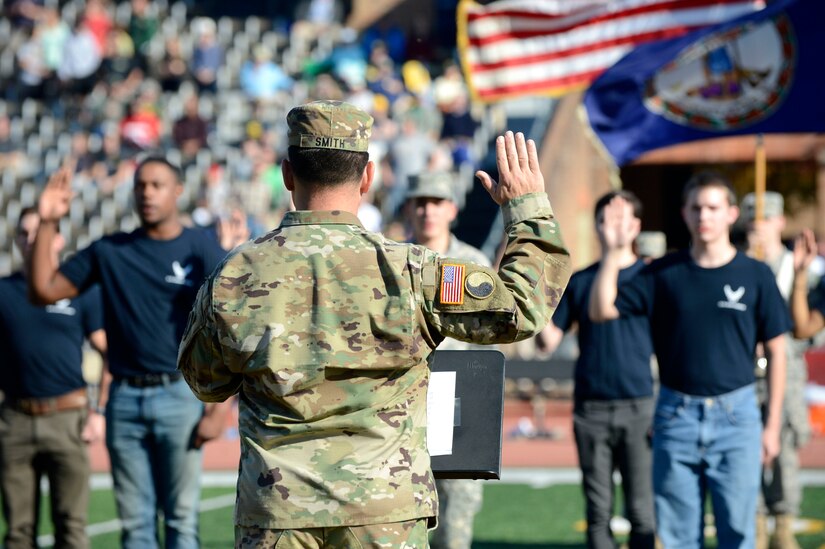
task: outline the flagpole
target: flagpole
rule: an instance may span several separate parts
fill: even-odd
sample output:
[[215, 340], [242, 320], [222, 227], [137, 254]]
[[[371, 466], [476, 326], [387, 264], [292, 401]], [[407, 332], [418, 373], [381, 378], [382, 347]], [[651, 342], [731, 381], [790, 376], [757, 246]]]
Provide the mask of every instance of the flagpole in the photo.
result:
[[[755, 184], [754, 193], [755, 199], [754, 222], [759, 224], [764, 218], [764, 200], [766, 189], [766, 153], [764, 143], [763, 134], [759, 133], [756, 137], [755, 162]], [[756, 259], [764, 260], [764, 248], [761, 242], [755, 251]]]

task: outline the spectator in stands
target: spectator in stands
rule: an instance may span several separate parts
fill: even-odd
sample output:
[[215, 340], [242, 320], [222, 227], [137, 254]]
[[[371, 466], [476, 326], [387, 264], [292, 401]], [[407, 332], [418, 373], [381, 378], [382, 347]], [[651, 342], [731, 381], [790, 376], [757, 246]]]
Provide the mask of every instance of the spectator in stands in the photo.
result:
[[42, 29], [39, 33], [43, 58], [47, 69], [55, 73], [58, 71], [63, 60], [64, 48], [65, 43], [69, 38], [71, 31], [68, 25], [61, 19], [60, 14], [55, 8], [49, 7], [43, 9]]
[[114, 28], [106, 38], [106, 47], [103, 53], [103, 60], [100, 65], [100, 79], [108, 88], [108, 96], [120, 102], [125, 102], [130, 98], [134, 96], [143, 79], [143, 72], [138, 66], [134, 45], [127, 32], [119, 28]]
[[150, 8], [150, 0], [131, 0], [131, 13], [128, 28], [128, 32], [133, 41], [138, 65], [146, 73], [148, 66], [149, 46], [157, 31], [159, 25], [156, 17]]
[[[121, 542], [124, 549], [148, 549], [158, 546], [157, 511], [163, 512], [167, 548], [197, 548], [202, 443], [220, 436], [230, 403], [204, 406], [194, 398], [175, 367], [178, 343], [198, 287], [225, 253], [209, 234], [182, 227], [176, 202], [183, 189], [179, 171], [163, 157], [148, 157], [137, 168], [134, 184], [135, 205], [142, 227], [131, 233], [120, 233], [99, 239], [58, 267], [51, 263], [49, 255], [59, 220], [68, 213], [72, 192], [72, 168], [66, 165], [53, 175], [39, 199], [40, 223], [32, 254], [30, 286], [31, 296], [44, 304], [75, 296], [97, 282], [101, 287], [109, 349], [109, 367], [113, 377], [107, 400], [107, 447], [110, 455], [118, 514], [123, 524]], [[222, 244], [231, 247], [245, 239], [247, 234], [224, 232]]]
[[108, 11], [108, 3], [104, 0], [87, 0], [82, 17], [85, 28], [89, 31], [94, 38], [94, 42], [97, 46], [99, 55], [102, 55], [105, 48], [106, 38], [113, 27], [113, 23]]
[[193, 24], [197, 40], [192, 55], [190, 70], [200, 92], [216, 93], [217, 89], [217, 74], [224, 61], [224, 52], [222, 47], [216, 39], [216, 26], [214, 20], [207, 18], [198, 18]]
[[5, 13], [10, 19], [13, 25], [18, 28], [30, 28], [35, 26], [38, 20], [42, 17], [45, 0], [9, 0], [5, 5]]
[[89, 133], [83, 130], [80, 130], [73, 133], [71, 137], [71, 156], [75, 163], [75, 175], [82, 175], [87, 178], [90, 174], [95, 161], [94, 155], [90, 152], [89, 145]]
[[199, 99], [194, 93], [186, 98], [184, 105], [184, 115], [174, 122], [172, 136], [176, 147], [181, 151], [183, 165], [190, 165], [199, 151], [203, 148], [207, 147], [208, 129], [207, 121], [202, 118], [199, 113]]
[[17, 172], [25, 165], [25, 156], [22, 143], [16, 142], [12, 139], [11, 134], [10, 120], [7, 114], [0, 113], [0, 171], [4, 171], [9, 170], [13, 172]]
[[187, 75], [187, 62], [182, 53], [179, 39], [175, 35], [167, 39], [165, 45], [164, 55], [157, 68], [157, 76], [163, 91], [168, 92], [177, 92]]
[[[52, 73], [45, 63], [41, 41], [42, 26], [33, 26], [25, 31], [26, 35], [16, 52], [17, 66], [17, 86], [6, 90], [7, 98], [12, 101], [20, 103], [29, 98], [42, 100], [46, 99], [46, 87]], [[55, 81], [51, 87], [51, 101], [57, 93], [57, 86]]]
[[139, 151], [150, 150], [158, 147], [160, 138], [162, 123], [150, 98], [144, 93], [130, 104], [127, 116], [120, 122], [120, 133], [123, 144], [127, 147]]
[[429, 161], [436, 147], [435, 141], [427, 134], [419, 129], [414, 117], [406, 117], [401, 125], [401, 132], [395, 139], [390, 142], [390, 152], [393, 176], [392, 184], [384, 211], [386, 216], [392, 217], [403, 202], [408, 186], [408, 178], [412, 175], [429, 171]]
[[[691, 249], [668, 255], [647, 265], [632, 279], [618, 288], [622, 249], [639, 231], [624, 198], [617, 196], [605, 207], [603, 228], [605, 252], [591, 288], [589, 314], [595, 322], [636, 315], [648, 315], [661, 383], [653, 423], [653, 479], [657, 532], [664, 547], [694, 547], [702, 543], [706, 492], [710, 492], [719, 547], [748, 549], [755, 546], [755, 521], [761, 465], [771, 463], [778, 453], [785, 378], [785, 333], [791, 326], [788, 312], [769, 267], [737, 251], [730, 241], [730, 230], [740, 213], [731, 184], [719, 174], [708, 172], [696, 174], [684, 188], [682, 214], [691, 236]], [[769, 400], [763, 427], [755, 390], [754, 357], [757, 344], [761, 342], [767, 362]]]
[[267, 46], [258, 43], [253, 50], [253, 60], [247, 61], [241, 69], [240, 78], [241, 87], [248, 97], [255, 100], [268, 101], [274, 99], [278, 93], [290, 90], [293, 85], [293, 80], [271, 59], [272, 53]]
[[[89, 461], [86, 445], [93, 433], [85, 428], [89, 416], [98, 414], [88, 398], [81, 366], [84, 339], [88, 339], [98, 351], [105, 354], [106, 344], [99, 291], [95, 289], [71, 300], [66, 299], [45, 307], [31, 304], [27, 298], [28, 268], [0, 280], [0, 343], [3, 349], [3, 374], [0, 378], [0, 386], [5, 396], [0, 409], [0, 487], [6, 531], [4, 542], [7, 549], [37, 548], [41, 476], [49, 479], [52, 516], [54, 523], [55, 547], [74, 548], [89, 547], [89, 541], [85, 531], [89, 496]], [[39, 219], [36, 208], [27, 208], [22, 211], [16, 227], [15, 242], [25, 260], [30, 257]], [[47, 252], [47, 260], [56, 266], [64, 241], [58, 234]]]
[[[585, 499], [587, 546], [593, 549], [616, 547], [610, 525], [614, 507], [614, 468], [620, 471], [624, 496], [624, 512], [631, 526], [629, 549], [653, 549], [655, 528], [651, 474], [651, 453], [648, 435], [653, 415], [653, 380], [651, 370], [652, 345], [648, 318], [643, 315], [629, 315], [604, 323], [594, 323], [589, 319], [588, 308], [591, 287], [599, 266], [597, 262], [572, 276], [555, 313], [540, 339], [544, 350], [554, 352], [562, 340], [563, 333], [576, 326], [580, 353], [576, 362], [573, 424]], [[620, 249], [618, 285], [624, 285], [646, 265], [634, 252], [634, 242], [641, 224], [642, 205], [636, 196], [627, 191], [613, 191], [601, 197], [595, 207], [596, 230], [602, 244], [602, 255], [610, 249], [604, 242], [604, 209], [616, 195], [625, 199], [624, 207], [632, 217], [634, 229]]]
[[78, 20], [73, 29], [72, 33], [65, 42], [63, 46], [63, 56], [57, 74], [63, 85], [64, 91], [73, 96], [81, 98], [89, 93], [97, 83], [97, 73], [102, 61], [101, 49], [98, 48], [95, 37], [87, 26], [85, 20]]
[[[405, 199], [405, 216], [412, 230], [412, 243], [423, 245], [443, 256], [490, 267], [490, 260], [481, 251], [459, 240], [451, 231], [451, 225], [459, 213], [455, 198], [454, 177], [447, 173], [423, 173], [412, 175]], [[437, 479], [435, 483], [439, 499], [438, 526], [432, 534], [430, 544], [433, 549], [470, 549], [472, 543], [473, 521], [476, 514], [481, 509], [483, 485], [480, 481], [459, 479]], [[468, 350], [483, 347], [447, 337], [436, 350]]]
[[472, 150], [472, 142], [479, 124], [471, 113], [468, 92], [460, 72], [457, 66], [453, 64], [448, 66], [443, 77], [437, 80], [435, 86], [435, 98], [443, 120], [440, 135], [440, 140], [448, 144], [453, 154], [453, 159], [456, 165], [468, 164], [472, 166], [475, 162]]

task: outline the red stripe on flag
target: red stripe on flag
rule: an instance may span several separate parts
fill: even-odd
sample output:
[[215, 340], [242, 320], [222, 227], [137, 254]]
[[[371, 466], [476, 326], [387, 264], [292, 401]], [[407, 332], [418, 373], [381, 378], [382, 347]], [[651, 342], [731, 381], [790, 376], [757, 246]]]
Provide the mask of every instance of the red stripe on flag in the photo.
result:
[[486, 99], [491, 99], [506, 95], [510, 95], [521, 94], [531, 92], [539, 92], [552, 94], [555, 89], [567, 89], [579, 86], [584, 86], [588, 84], [605, 70], [605, 67], [597, 70], [569, 75], [563, 77], [539, 80], [533, 80], [527, 83], [519, 84], [506, 85], [495, 87], [489, 87], [478, 90], [479, 97]]
[[[664, 1], [601, 14], [605, 10], [608, 6], [590, 6], [563, 13], [555, 14], [538, 11], [508, 9], [502, 10], [495, 10], [495, 3], [480, 7], [488, 9], [484, 11], [468, 11], [467, 16], [468, 22], [473, 24], [483, 19], [504, 17], [509, 18], [521, 18], [533, 20], [557, 20], [577, 16], [589, 12], [596, 12], [600, 15], [586, 21], [608, 20], [626, 16], [655, 11], [670, 11], [700, 7], [743, 4], [752, 3], [741, 0], [668, 0]], [[553, 30], [557, 32], [564, 32], [564, 26]]]
[[[564, 13], [532, 12], [506, 6], [497, 12], [496, 2], [464, 11], [459, 25], [462, 60], [470, 87], [475, 97], [485, 99], [530, 93], [559, 94], [571, 89], [585, 87], [614, 61], [610, 50], [621, 52], [623, 47], [631, 48], [650, 41], [674, 38], [703, 27], [740, 15], [764, 5], [760, 0], [665, 0], [638, 6], [638, 2], [618, 1], [602, 6], [589, 6]], [[542, 36], [553, 37], [559, 36], [559, 40], [525, 42], [523, 46], [518, 41]], [[522, 69], [530, 74], [508, 74], [496, 75], [495, 70]], [[495, 61], [484, 62], [485, 50], [491, 50]], [[494, 51], [503, 41], [509, 41], [506, 49]], [[496, 34], [479, 36], [485, 29]], [[616, 36], [624, 32], [632, 32], [630, 36]], [[712, 12], [711, 7], [719, 7], [722, 11]], [[486, 76], [477, 82], [474, 75]], [[508, 27], [515, 30], [503, 32]], [[542, 3], [535, 3], [538, 10]]]
[[526, 56], [512, 57], [498, 62], [484, 63], [475, 63], [470, 65], [472, 72], [478, 73], [508, 67], [525, 65], [570, 57], [622, 45], [635, 45], [642, 42], [677, 37], [705, 26], [704, 24], [695, 26], [685, 26], [666, 29], [609, 40], [604, 40], [594, 44], [567, 49], [562, 51]]

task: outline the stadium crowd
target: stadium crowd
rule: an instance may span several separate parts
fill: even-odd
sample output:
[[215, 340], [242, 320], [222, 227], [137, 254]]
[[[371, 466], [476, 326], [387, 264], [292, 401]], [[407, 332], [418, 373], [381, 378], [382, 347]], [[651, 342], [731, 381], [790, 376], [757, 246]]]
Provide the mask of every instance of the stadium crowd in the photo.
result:
[[136, 158], [158, 149], [183, 169], [185, 188], [180, 204], [195, 225], [209, 226], [238, 207], [246, 212], [253, 235], [275, 225], [289, 205], [278, 165], [286, 150], [284, 118], [288, 107], [317, 98], [347, 100], [373, 115], [376, 121], [370, 151], [379, 168], [371, 198], [362, 208], [361, 217], [370, 229], [400, 232], [399, 213], [408, 175], [427, 170], [459, 172], [462, 185], [471, 186], [474, 165], [486, 141], [487, 116], [472, 112], [461, 73], [453, 62], [407, 60], [405, 33], [397, 29], [359, 33], [342, 25], [335, 2], [315, 0], [296, 7], [296, 18], [282, 20], [199, 17], [190, 3], [140, 0], [116, 3], [104, 0], [56, 2], [22, 1], [6, 3], [7, 17], [0, 19], [0, 78], [4, 83], [0, 105], [0, 165], [3, 169], [0, 199], [7, 221], [0, 224], [0, 275], [20, 264], [12, 254], [10, 232], [21, 208], [32, 205], [40, 188], [68, 155], [77, 160], [74, 184], [79, 198], [61, 228], [69, 251], [81, 248], [105, 233], [137, 226], [129, 201]]

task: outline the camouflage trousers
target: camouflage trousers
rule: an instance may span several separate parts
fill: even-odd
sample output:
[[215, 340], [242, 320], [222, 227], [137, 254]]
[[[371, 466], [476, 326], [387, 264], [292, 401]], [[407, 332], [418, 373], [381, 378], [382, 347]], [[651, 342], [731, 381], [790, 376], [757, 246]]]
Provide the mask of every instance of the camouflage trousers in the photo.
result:
[[343, 527], [327, 527], [296, 529], [264, 529], [253, 527], [235, 526], [235, 549], [420, 549], [426, 549], [428, 545], [427, 518], [421, 519], [390, 523]]
[[432, 534], [430, 544], [433, 549], [469, 549], [472, 543], [474, 516], [480, 510], [482, 501], [483, 482], [474, 480], [452, 479], [436, 480], [439, 503], [438, 525]]
[[784, 425], [780, 435], [780, 452], [769, 468], [763, 469], [762, 488], [760, 496], [759, 509], [760, 513], [774, 515], [787, 514], [796, 516], [799, 512], [802, 495], [802, 490], [799, 480], [799, 452], [797, 436], [794, 430], [787, 425]]

